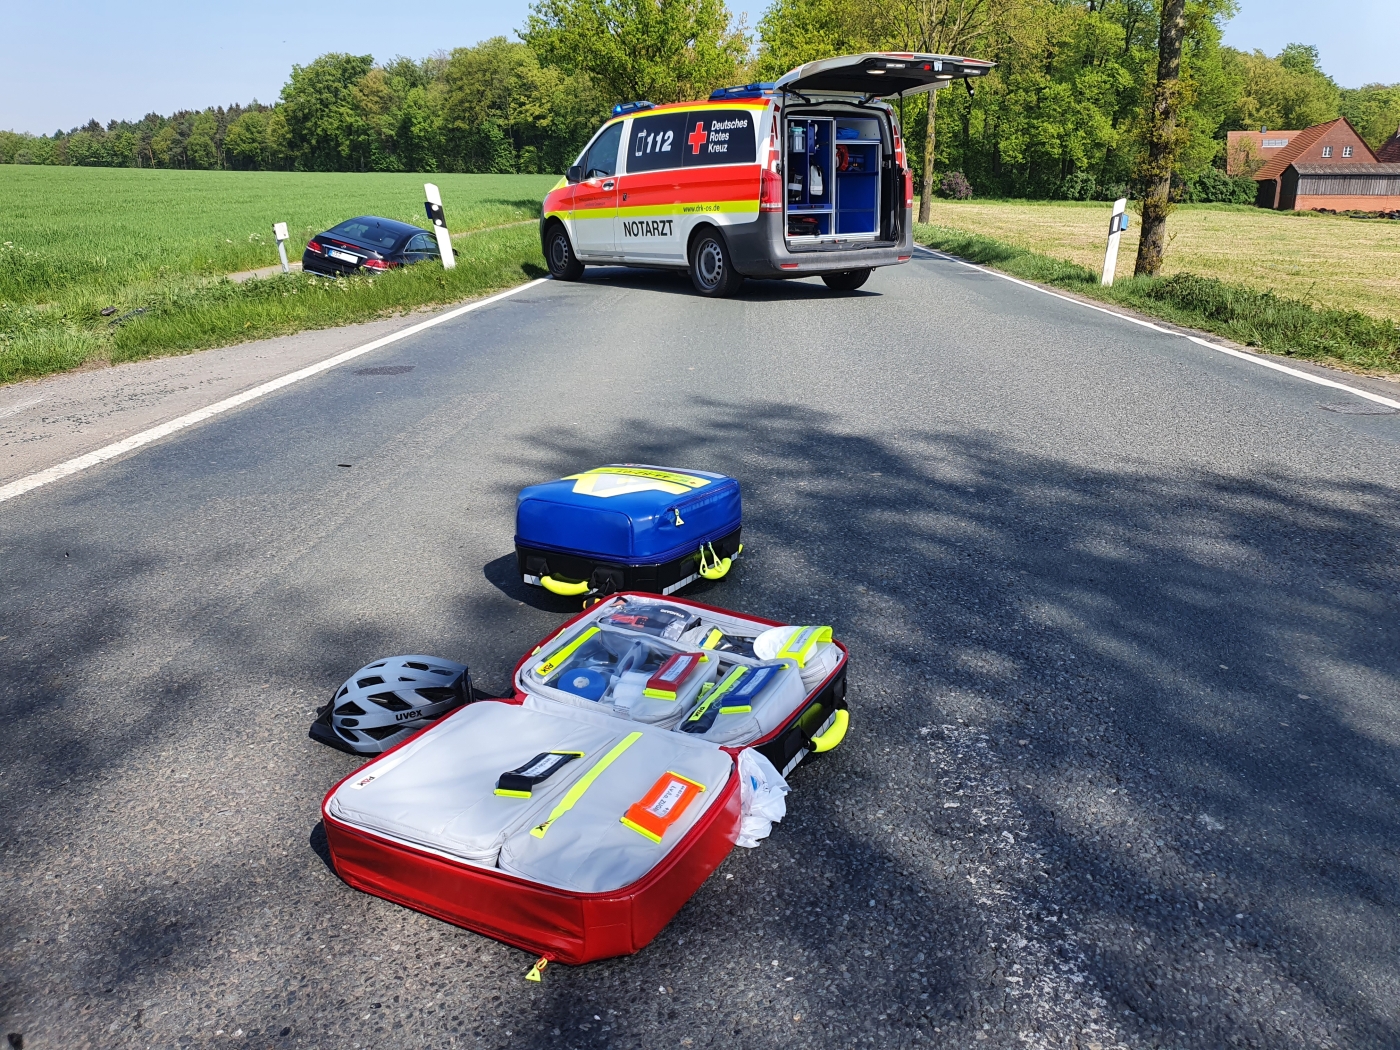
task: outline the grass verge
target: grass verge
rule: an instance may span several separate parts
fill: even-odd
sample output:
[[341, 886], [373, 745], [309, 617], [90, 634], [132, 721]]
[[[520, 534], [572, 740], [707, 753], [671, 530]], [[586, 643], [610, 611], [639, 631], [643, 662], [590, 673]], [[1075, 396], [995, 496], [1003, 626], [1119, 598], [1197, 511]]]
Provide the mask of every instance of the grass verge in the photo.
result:
[[237, 284], [223, 282], [154, 298], [146, 313], [123, 324], [115, 331], [110, 358], [115, 363], [175, 352], [182, 352], [291, 333], [300, 330], [338, 326], [408, 311], [417, 307], [443, 305], [505, 288], [547, 273], [540, 251], [537, 227], [533, 224], [485, 232], [465, 239], [453, 271], [431, 262], [378, 275], [331, 279], [308, 274], [289, 274]]
[[1400, 375], [1400, 325], [1353, 310], [1318, 308], [1301, 301], [1191, 273], [1178, 273], [1167, 277], [1119, 279], [1110, 289], [1100, 286], [1098, 273], [1078, 263], [1057, 259], [986, 236], [939, 225], [917, 226], [916, 240], [930, 247], [1026, 279], [1125, 307], [1175, 323], [1212, 332], [1239, 343], [1286, 356], [1315, 360], [1369, 373]]
[[454, 302], [503, 289], [546, 273], [536, 226], [532, 223], [485, 231], [457, 240], [457, 267], [449, 271], [432, 262], [372, 276], [365, 275], [334, 280], [300, 272], [237, 283], [222, 280], [199, 282], [179, 279], [151, 283], [138, 294], [127, 288], [122, 322], [114, 325], [92, 309], [72, 312], [0, 305], [0, 383], [68, 370], [93, 361], [124, 362], [289, 334], [302, 330], [338, 326]]
[[[0, 181], [0, 384], [100, 362], [117, 362], [358, 321], [424, 306], [450, 303], [510, 286], [543, 271], [535, 228], [540, 200], [556, 176], [204, 172], [6, 166]], [[234, 286], [224, 276], [276, 263], [271, 223], [280, 219], [290, 226], [289, 257], [299, 259], [305, 239], [352, 214], [379, 214], [424, 226], [423, 182], [430, 177], [441, 186], [447, 205], [460, 265], [449, 273], [434, 264], [331, 284], [303, 275], [279, 276]]]

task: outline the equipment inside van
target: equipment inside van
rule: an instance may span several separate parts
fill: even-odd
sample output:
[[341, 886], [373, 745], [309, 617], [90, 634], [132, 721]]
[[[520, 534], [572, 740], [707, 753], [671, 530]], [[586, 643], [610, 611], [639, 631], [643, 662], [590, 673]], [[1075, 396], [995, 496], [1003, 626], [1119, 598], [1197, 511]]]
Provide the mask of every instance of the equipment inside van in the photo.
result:
[[913, 252], [913, 183], [895, 107], [888, 102], [987, 74], [995, 64], [961, 57], [904, 53], [868, 53], [806, 63], [772, 83], [718, 89], [705, 101], [659, 105], [643, 102], [621, 103], [542, 204], [541, 238], [551, 273], [558, 279], [578, 280], [587, 265], [624, 265], [687, 269], [698, 292], [709, 297], [732, 294], [745, 279], [820, 276], [833, 289], [857, 289], [876, 267], [908, 262]]

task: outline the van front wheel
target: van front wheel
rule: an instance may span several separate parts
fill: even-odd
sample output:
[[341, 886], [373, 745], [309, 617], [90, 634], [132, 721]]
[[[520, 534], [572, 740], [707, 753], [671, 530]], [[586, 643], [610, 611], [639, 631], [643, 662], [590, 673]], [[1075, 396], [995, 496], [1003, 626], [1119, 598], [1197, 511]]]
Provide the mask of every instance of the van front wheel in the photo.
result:
[[546, 239], [546, 258], [551, 276], [558, 280], [575, 281], [581, 277], [584, 271], [584, 265], [578, 261], [574, 253], [566, 231], [562, 225], [556, 224], [551, 227]]
[[734, 294], [745, 278], [734, 269], [731, 256], [721, 235], [717, 230], [710, 229], [698, 235], [692, 246], [690, 270], [693, 285], [700, 294], [709, 297], [724, 297]]
[[865, 284], [872, 272], [871, 268], [859, 269], [823, 274], [822, 279], [829, 289], [836, 291], [855, 291]]

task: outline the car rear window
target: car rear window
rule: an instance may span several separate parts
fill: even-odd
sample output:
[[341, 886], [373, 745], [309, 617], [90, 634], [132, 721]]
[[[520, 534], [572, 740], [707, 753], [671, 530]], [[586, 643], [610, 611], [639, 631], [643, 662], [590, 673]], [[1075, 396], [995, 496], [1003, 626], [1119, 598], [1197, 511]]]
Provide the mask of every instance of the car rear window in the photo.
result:
[[399, 232], [386, 229], [378, 224], [358, 219], [354, 219], [342, 223], [327, 231], [329, 235], [338, 235], [363, 244], [383, 248], [392, 248], [402, 236]]

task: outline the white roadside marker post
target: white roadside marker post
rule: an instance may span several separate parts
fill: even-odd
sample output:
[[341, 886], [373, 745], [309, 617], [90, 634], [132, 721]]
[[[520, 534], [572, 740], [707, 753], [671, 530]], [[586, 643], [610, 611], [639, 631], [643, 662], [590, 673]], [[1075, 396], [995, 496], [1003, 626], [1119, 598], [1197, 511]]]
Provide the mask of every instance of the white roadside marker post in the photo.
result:
[[424, 185], [426, 198], [425, 205], [426, 213], [433, 225], [444, 269], [455, 268], [455, 260], [450, 236], [445, 220], [439, 188], [434, 184], [429, 183]]
[[1119, 243], [1122, 232], [1128, 228], [1129, 218], [1126, 213], [1127, 199], [1121, 198], [1115, 201], [1110, 223], [1101, 283], [1105, 287], [1111, 287], [1114, 281]]
[[278, 251], [283, 273], [289, 273], [290, 269], [286, 253], [285, 244], [288, 238], [288, 231], [286, 222], [276, 222], [274, 226], [274, 235], [277, 242]]

